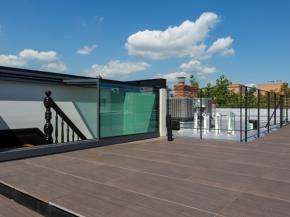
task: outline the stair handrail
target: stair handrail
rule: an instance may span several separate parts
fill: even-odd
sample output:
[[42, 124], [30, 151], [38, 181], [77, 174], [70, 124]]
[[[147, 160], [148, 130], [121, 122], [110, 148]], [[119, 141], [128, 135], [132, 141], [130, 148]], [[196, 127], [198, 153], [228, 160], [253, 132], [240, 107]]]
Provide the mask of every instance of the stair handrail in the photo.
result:
[[[52, 116], [51, 109], [51, 108], [55, 111], [56, 115], [60, 116], [65, 123], [66, 123], [68, 127], [72, 129], [73, 133], [77, 133], [76, 134], [81, 140], [85, 140], [87, 139], [86, 137], [80, 130], [70, 119], [56, 103], [52, 98], [51, 95], [51, 90], [50, 92], [49, 90], [45, 92], [46, 97], [45, 97], [43, 102], [46, 109], [45, 116], [46, 124], [45, 122], [44, 128], [45, 138], [47, 143], [49, 144], [53, 143], [53, 139], [52, 135], [53, 131], [53, 126], [51, 123]], [[56, 142], [58, 139], [59, 138], [56, 138]], [[56, 121], [57, 123], [57, 118]], [[57, 133], [56, 136], [58, 135]]]

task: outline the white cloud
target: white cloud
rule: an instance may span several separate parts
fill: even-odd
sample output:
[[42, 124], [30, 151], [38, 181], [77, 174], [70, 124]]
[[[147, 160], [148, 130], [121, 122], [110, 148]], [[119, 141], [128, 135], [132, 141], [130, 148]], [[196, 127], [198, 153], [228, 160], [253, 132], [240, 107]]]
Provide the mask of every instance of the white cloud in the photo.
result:
[[205, 78], [209, 75], [216, 72], [216, 68], [214, 67], [210, 67], [202, 64], [200, 61], [196, 60], [192, 60], [187, 63], [184, 63], [180, 65], [180, 71], [170, 73], [166, 74], [157, 74], [156, 78], [164, 78], [168, 80], [170, 82], [175, 82], [177, 81], [177, 77], [186, 77], [188, 78], [193, 74], [197, 75], [200, 78]]
[[199, 76], [207, 76], [216, 72], [216, 68], [214, 67], [210, 67], [202, 64], [200, 61], [196, 60], [192, 60], [187, 63], [183, 63], [180, 67], [182, 70], [188, 72], [193, 73]]
[[207, 52], [211, 55], [216, 54], [223, 55], [221, 56], [233, 55], [235, 51], [233, 51], [235, 50], [231, 47], [234, 40], [229, 36], [225, 38], [220, 38], [215, 41], [208, 49]]
[[57, 57], [57, 55], [55, 51], [39, 51], [31, 49], [25, 49], [19, 53], [19, 57], [23, 58], [21, 59], [32, 60], [47, 61], [51, 61], [56, 59]]
[[19, 53], [19, 57], [23, 58], [21, 59], [31, 60], [48, 61], [52, 61], [57, 59], [57, 53], [54, 51], [39, 51], [31, 49], [25, 49]]
[[[151, 65], [145, 62], [134, 62], [130, 61], [126, 62], [122, 62], [118, 60], [113, 60], [108, 63], [109, 64], [104, 65], [100, 65], [96, 64], [92, 65], [90, 69], [87, 73], [87, 75], [95, 77], [96, 76], [101, 75], [101, 76], [106, 78], [110, 78], [114, 76], [122, 76], [134, 73], [143, 71], [151, 67]], [[120, 77], [117, 78], [120, 79]]]
[[90, 46], [88, 45], [87, 45], [79, 49], [78, 49], [76, 53], [82, 55], [87, 55], [91, 54], [91, 53], [97, 46], [94, 44]]
[[24, 66], [26, 65], [26, 61], [19, 57], [15, 55], [0, 55], [0, 65], [14, 67], [19, 67]]
[[162, 78], [167, 79], [167, 81], [171, 82], [175, 82], [177, 81], [177, 77], [185, 77], [189, 78], [190, 76], [190, 74], [186, 72], [182, 71], [180, 72], [174, 72], [166, 74], [158, 74], [157, 73], [156, 78]]
[[60, 62], [53, 62], [49, 63], [41, 65], [41, 69], [47, 71], [53, 72], [57, 72], [62, 73], [67, 71], [67, 67], [64, 63]]
[[205, 52], [206, 46], [204, 42], [207, 37], [209, 32], [216, 24], [219, 20], [218, 14], [207, 12], [201, 15], [195, 22], [187, 20], [183, 22], [180, 26], [168, 27], [165, 31], [155, 30], [150, 30], [140, 31], [128, 37], [127, 41], [126, 46], [130, 55], [136, 55], [141, 56], [152, 59], [163, 59], [175, 57], [182, 57], [186, 56], [197, 57], [201, 56]]
[[0, 53], [0, 65], [14, 67], [22, 67], [28, 65], [29, 65], [30, 61], [38, 61], [35, 63], [41, 64], [40, 69], [49, 71], [58, 72], [64, 72], [67, 70], [67, 66], [62, 62], [61, 62], [57, 56], [57, 53], [54, 51], [38, 51], [31, 49], [25, 49], [22, 51], [18, 53], [20, 54], [16, 55], [1, 55]]

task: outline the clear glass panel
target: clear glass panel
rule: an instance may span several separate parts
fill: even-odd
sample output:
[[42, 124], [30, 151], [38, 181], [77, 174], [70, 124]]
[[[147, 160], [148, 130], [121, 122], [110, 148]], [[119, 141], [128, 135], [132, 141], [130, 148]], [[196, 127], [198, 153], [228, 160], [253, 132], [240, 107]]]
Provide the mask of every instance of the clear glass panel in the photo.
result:
[[145, 133], [158, 131], [158, 96], [157, 92], [154, 92], [152, 88], [138, 87], [132, 85], [116, 84], [101, 81], [100, 100], [100, 138], [116, 136]]
[[[74, 98], [72, 102], [78, 115], [80, 119], [80, 121], [76, 121], [74, 122], [79, 129], [85, 134], [88, 139], [96, 138], [97, 134], [97, 101], [96, 103], [97, 97], [96, 88], [94, 87], [88, 88], [84, 87], [80, 87], [78, 92], [74, 94]], [[73, 118], [73, 115], [68, 117]], [[64, 111], [67, 112], [66, 108]]]

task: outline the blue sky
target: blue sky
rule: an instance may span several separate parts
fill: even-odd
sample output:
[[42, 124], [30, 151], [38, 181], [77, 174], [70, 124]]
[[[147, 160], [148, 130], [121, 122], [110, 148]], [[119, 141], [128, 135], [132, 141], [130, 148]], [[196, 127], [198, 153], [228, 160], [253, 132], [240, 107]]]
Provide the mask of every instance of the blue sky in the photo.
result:
[[178, 75], [187, 75], [194, 74], [202, 84], [214, 81], [219, 75], [224, 74], [234, 82], [249, 83], [259, 83], [274, 80], [281, 80], [290, 82], [290, 1], [286, 0], [245, 0], [241, 1], [219, 0], [182, 0], [110, 1], [76, 0], [72, 1], [58, 0], [45, 1], [41, 0], [1, 0], [0, 5], [0, 65], [56, 71], [72, 74], [96, 76], [100, 74], [104, 77], [119, 80], [128, 80], [161, 77], [172, 79]]

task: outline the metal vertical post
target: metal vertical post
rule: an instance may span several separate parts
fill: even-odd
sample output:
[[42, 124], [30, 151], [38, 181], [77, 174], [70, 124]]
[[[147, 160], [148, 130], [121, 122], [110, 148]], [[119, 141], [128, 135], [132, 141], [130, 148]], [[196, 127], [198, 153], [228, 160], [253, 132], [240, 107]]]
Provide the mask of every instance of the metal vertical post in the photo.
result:
[[247, 117], [248, 111], [247, 112], [248, 107], [247, 109], [248, 105], [248, 99], [247, 88], [245, 85], [245, 124], [244, 122], [245, 126], [245, 137], [244, 141], [247, 142], [248, 125], [248, 115]]
[[97, 116], [97, 120], [96, 120], [97, 122], [96, 127], [97, 125], [96, 134], [96, 140], [99, 141], [100, 139], [100, 101], [101, 103], [100, 98], [100, 79], [101, 78], [97, 77], [96, 82], [96, 87], [97, 91], [96, 89], [97, 99], [97, 108], [96, 110], [97, 114], [96, 118]]
[[200, 98], [199, 96], [200, 100], [200, 104], [199, 107], [200, 105], [199, 116], [199, 123], [200, 127], [199, 125], [200, 131], [200, 139], [202, 139], [203, 130], [202, 123], [202, 89], [200, 89]]
[[169, 96], [170, 92], [168, 88], [167, 89], [167, 100], [166, 104], [167, 102], [166, 118], [167, 135], [167, 140], [169, 141], [173, 141], [172, 126], [172, 119], [171, 115], [169, 111]]
[[257, 117], [258, 115], [257, 120], [258, 118], [257, 123], [257, 135], [259, 139], [260, 135], [260, 91], [258, 88], [257, 97]]
[[270, 133], [270, 92], [267, 92], [267, 107], [268, 105], [267, 112], [267, 124], [268, 122], [267, 127], [267, 132]]
[[288, 124], [288, 114], [289, 104], [288, 93], [286, 96], [286, 124]]
[[278, 124], [277, 123], [277, 117], [276, 112], [277, 106], [276, 108], [277, 102], [277, 96], [275, 92], [274, 95], [274, 125]]
[[243, 140], [243, 138], [242, 135], [243, 137], [242, 132], [242, 112], [243, 102], [242, 98], [243, 94], [243, 86], [240, 86], [240, 142], [244, 141]]
[[172, 126], [171, 116], [169, 113], [167, 116], [167, 140], [169, 141], [173, 141]]
[[284, 127], [283, 126], [283, 95], [280, 95], [280, 128]]

